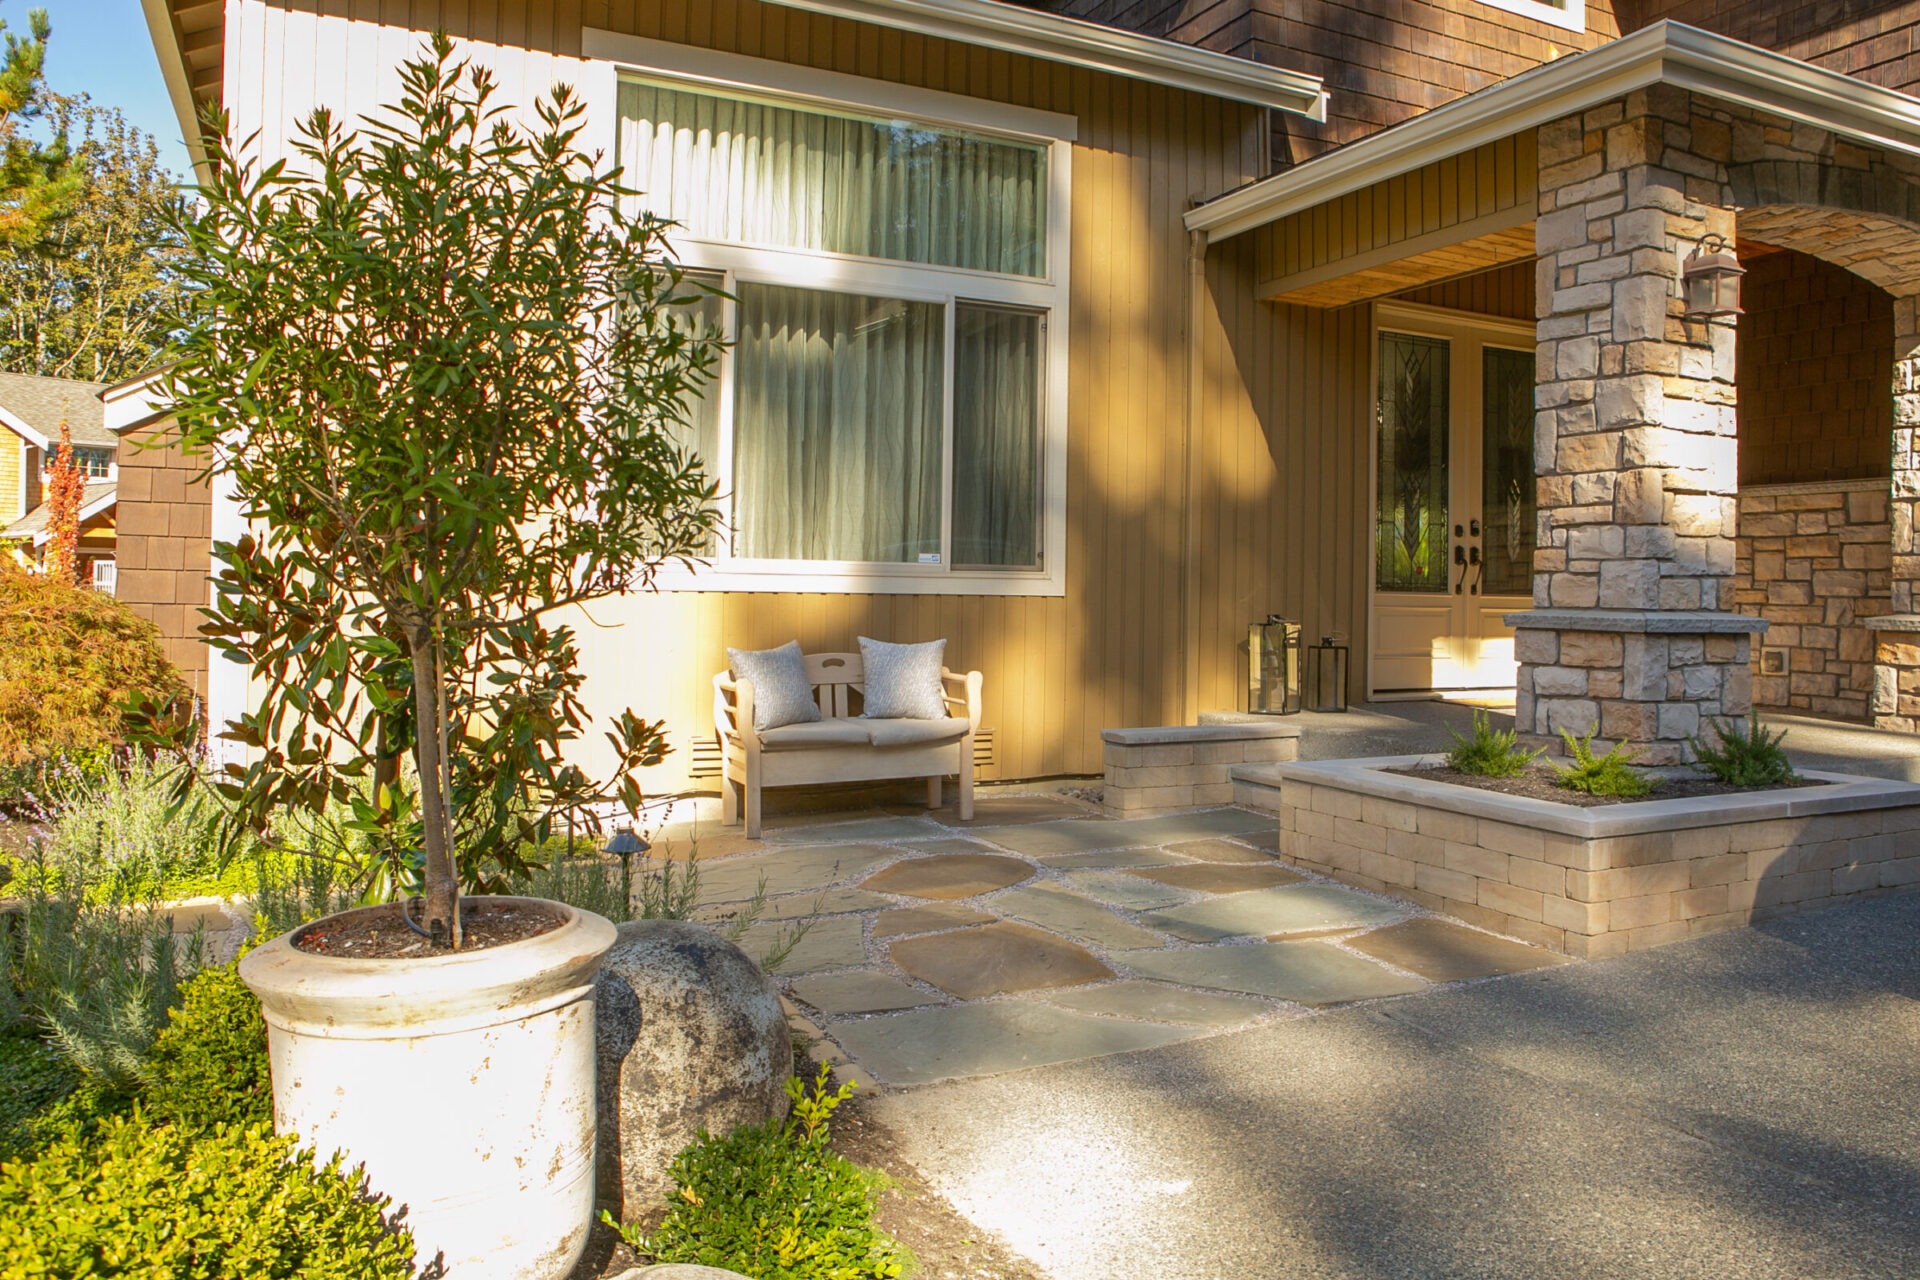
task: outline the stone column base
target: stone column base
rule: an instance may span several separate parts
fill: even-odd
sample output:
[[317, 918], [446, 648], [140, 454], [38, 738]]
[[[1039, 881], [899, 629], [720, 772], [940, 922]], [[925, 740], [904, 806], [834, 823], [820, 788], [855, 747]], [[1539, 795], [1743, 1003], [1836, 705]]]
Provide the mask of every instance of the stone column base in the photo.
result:
[[1908, 732], [1920, 731], [1920, 615], [1905, 614], [1880, 616], [1865, 620], [1873, 631], [1875, 654], [1874, 680], [1869, 705], [1872, 726], [1876, 728]]
[[1561, 748], [1561, 731], [1594, 736], [1597, 746], [1626, 742], [1640, 749], [1641, 764], [1684, 764], [1694, 755], [1688, 742], [1710, 718], [1747, 716], [1752, 707], [1751, 641], [1768, 627], [1766, 620], [1717, 611], [1547, 609], [1507, 615], [1506, 622], [1516, 628], [1516, 656], [1520, 663], [1516, 692], [1516, 725], [1528, 744]]

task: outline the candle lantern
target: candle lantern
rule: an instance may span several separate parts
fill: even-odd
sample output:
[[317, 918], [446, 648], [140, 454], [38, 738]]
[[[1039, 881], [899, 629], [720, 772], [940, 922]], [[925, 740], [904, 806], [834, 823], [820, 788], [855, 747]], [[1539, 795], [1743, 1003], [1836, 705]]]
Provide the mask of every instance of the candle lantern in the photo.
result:
[[1744, 313], [1740, 301], [1740, 280], [1745, 272], [1728, 242], [1717, 233], [1704, 236], [1683, 264], [1682, 275], [1685, 314], [1688, 319], [1709, 320], [1720, 317], [1737, 317]]
[[1344, 712], [1348, 709], [1346, 695], [1349, 648], [1339, 634], [1323, 635], [1319, 643], [1306, 649], [1305, 709], [1317, 712]]
[[1280, 715], [1295, 714], [1301, 709], [1301, 625], [1270, 613], [1264, 621], [1249, 625], [1247, 642], [1248, 670], [1247, 708], [1250, 713]]

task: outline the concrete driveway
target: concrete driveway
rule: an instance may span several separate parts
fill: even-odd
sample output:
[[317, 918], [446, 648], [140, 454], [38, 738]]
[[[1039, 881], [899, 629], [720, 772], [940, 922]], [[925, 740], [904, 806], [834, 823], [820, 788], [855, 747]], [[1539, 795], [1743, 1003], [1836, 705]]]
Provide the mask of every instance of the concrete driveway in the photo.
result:
[[1920, 1277], [1920, 896], [1906, 895], [1812, 914], [1627, 957], [1517, 975], [1111, 1057], [891, 1092], [875, 1103], [909, 1157], [961, 1212], [1064, 1280], [1197, 1280], [1282, 1277], [1791, 1280]]

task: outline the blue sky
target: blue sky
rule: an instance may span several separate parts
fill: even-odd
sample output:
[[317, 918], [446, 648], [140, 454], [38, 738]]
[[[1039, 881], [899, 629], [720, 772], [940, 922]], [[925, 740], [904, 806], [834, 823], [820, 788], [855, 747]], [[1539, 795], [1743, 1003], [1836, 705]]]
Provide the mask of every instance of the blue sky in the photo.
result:
[[98, 105], [121, 108], [136, 126], [153, 135], [160, 144], [163, 163], [183, 180], [188, 174], [187, 154], [180, 140], [181, 130], [168, 97], [139, 0], [0, 0], [0, 15], [14, 34], [26, 33], [28, 11], [39, 6], [48, 10], [53, 29], [46, 66], [48, 85], [63, 93], [88, 93]]

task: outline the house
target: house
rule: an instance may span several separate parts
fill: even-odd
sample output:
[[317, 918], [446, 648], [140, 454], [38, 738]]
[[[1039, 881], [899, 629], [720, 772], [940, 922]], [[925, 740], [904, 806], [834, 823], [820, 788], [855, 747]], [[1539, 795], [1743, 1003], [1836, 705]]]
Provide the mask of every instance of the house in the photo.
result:
[[[145, 9], [183, 121], [215, 99], [275, 157], [313, 105], [360, 111], [394, 95], [396, 65], [442, 25], [497, 71], [506, 99], [525, 102], [560, 80], [584, 93], [595, 143], [620, 156], [651, 208], [681, 221], [680, 256], [732, 295], [715, 314], [734, 343], [699, 437], [726, 494], [728, 534], [711, 568], [595, 610], [582, 632], [594, 701], [666, 717], [681, 748], [654, 787], [683, 784], [709, 726], [707, 680], [731, 645], [845, 649], [855, 635], [946, 640], [956, 661], [985, 670], [993, 772], [1011, 778], [1098, 772], [1100, 728], [1181, 723], [1244, 703], [1246, 624], [1275, 612], [1349, 645], [1351, 697], [1514, 689], [1526, 732], [1593, 731], [1674, 760], [1706, 719], [1762, 704], [1913, 729], [1920, 719], [1920, 612], [1913, 601], [1920, 403], [1920, 101], [1913, 98], [1915, 6], [1596, 0], [1191, 0], [1062, 0], [1047, 9], [980, 0], [518, 0], [367, 11], [279, 0], [153, 0]], [[1745, 312], [1689, 310], [1688, 293], [1736, 255]], [[215, 717], [243, 694], [214, 684]]]
[[84, 576], [100, 589], [112, 592], [115, 584], [115, 529], [118, 471], [118, 438], [105, 427], [101, 399], [105, 384], [20, 374], [0, 374], [0, 546], [23, 563], [39, 564], [50, 540], [45, 503], [45, 483], [60, 445], [62, 426], [69, 432], [75, 464], [87, 479], [80, 511], [80, 553]]

